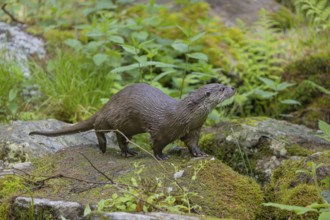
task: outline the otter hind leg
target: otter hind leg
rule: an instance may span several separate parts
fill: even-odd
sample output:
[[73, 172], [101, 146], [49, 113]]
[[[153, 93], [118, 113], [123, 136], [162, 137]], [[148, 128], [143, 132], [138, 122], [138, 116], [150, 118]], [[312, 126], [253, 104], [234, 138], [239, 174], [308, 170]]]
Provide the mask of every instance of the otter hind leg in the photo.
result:
[[159, 140], [155, 138], [152, 138], [153, 142], [153, 147], [154, 157], [155, 155], [156, 159], [161, 160], [165, 160], [169, 159], [169, 156], [165, 154], [164, 155], [162, 151], [168, 143], [164, 143], [164, 141]]
[[[120, 147], [121, 151], [121, 155], [125, 157], [130, 157], [138, 154], [137, 153], [137, 152], [133, 150], [128, 147], [128, 142], [127, 140], [122, 134], [118, 133], [116, 135], [119, 147]], [[131, 139], [131, 137], [125, 136], [129, 139]]]
[[96, 132], [96, 135], [98, 140], [99, 146], [99, 148], [103, 154], [104, 152], [105, 154], [106, 150], [107, 141], [106, 138], [105, 133], [101, 132]]

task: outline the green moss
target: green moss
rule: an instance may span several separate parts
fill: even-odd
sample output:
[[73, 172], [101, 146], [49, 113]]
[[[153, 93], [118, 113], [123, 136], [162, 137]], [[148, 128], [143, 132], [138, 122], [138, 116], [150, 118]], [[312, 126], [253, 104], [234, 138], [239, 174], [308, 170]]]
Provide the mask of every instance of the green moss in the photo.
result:
[[[320, 202], [317, 193], [317, 188], [313, 185], [304, 184], [300, 184], [295, 187], [291, 189], [284, 190], [281, 194], [281, 196], [278, 202], [278, 203], [282, 204], [300, 206], [304, 207], [316, 202]], [[293, 213], [286, 211], [276, 209], [275, 214], [278, 218], [286, 218], [292, 215], [292, 219], [299, 219], [299, 217]], [[304, 219], [317, 219], [318, 214], [316, 213], [308, 213], [304, 215]]]
[[[202, 197], [196, 197], [191, 200], [197, 204], [201, 204], [203, 208], [203, 212], [207, 215], [211, 215], [220, 217], [225, 216], [240, 219], [255, 219], [258, 214], [261, 210], [261, 204], [263, 201], [263, 193], [259, 185], [254, 181], [248, 177], [244, 177], [235, 172], [229, 167], [215, 160], [208, 163], [201, 173], [199, 173], [197, 180], [193, 185], [192, 190], [200, 192]], [[217, 182], [220, 178], [222, 182]]]
[[301, 145], [296, 144], [292, 144], [294, 145], [286, 146], [285, 149], [287, 150], [288, 156], [310, 156], [313, 152], [310, 150], [300, 146]]
[[[306, 163], [305, 159], [295, 161], [287, 160], [285, 163], [274, 170], [271, 181], [265, 188], [265, 193], [267, 196], [267, 201], [282, 204], [300, 206], [306, 206], [316, 202], [321, 202], [318, 196], [318, 191], [316, 187], [306, 174], [295, 172], [298, 170], [306, 169]], [[289, 216], [293, 215], [293, 219], [300, 219], [293, 213], [273, 208], [265, 208], [263, 211], [263, 215], [267, 217], [274, 216], [279, 219], [285, 219]], [[315, 219], [318, 217], [313, 213], [309, 213], [303, 217], [306, 219]], [[314, 162], [318, 163], [324, 160], [330, 162], [329, 157], [325, 156], [325, 159], [320, 157]]]
[[204, 150], [207, 151], [209, 151], [214, 147], [215, 143], [215, 134], [213, 133], [207, 133], [209, 134], [205, 134], [201, 135], [201, 136], [199, 140], [199, 147]]
[[14, 176], [6, 176], [1, 178], [0, 179], [0, 216], [4, 217], [3, 218], [3, 219], [7, 219], [8, 214], [9, 210], [9, 207], [12, 197], [16, 195], [27, 190], [22, 179], [18, 177]]

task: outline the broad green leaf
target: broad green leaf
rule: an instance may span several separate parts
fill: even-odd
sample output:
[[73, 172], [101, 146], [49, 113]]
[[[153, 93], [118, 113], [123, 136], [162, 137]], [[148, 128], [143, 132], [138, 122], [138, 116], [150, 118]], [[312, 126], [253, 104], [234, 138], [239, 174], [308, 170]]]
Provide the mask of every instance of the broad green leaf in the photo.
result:
[[91, 214], [92, 212], [90, 207], [89, 204], [87, 204], [84, 210], [84, 216], [87, 216]]
[[208, 56], [206, 54], [202, 53], [191, 53], [187, 54], [188, 57], [193, 58], [198, 60], [207, 61], [208, 61]]
[[283, 82], [281, 83], [280, 84], [276, 86], [276, 90], [278, 91], [282, 91], [289, 87], [293, 86], [294, 85], [296, 84], [294, 83]]
[[188, 45], [180, 41], [175, 41], [171, 46], [176, 50], [182, 53], [184, 53], [188, 52], [189, 49]]
[[99, 212], [103, 211], [103, 210], [105, 206], [105, 201], [106, 200], [102, 199], [98, 202], [98, 204], [97, 208]]
[[263, 82], [272, 89], [275, 90], [276, 90], [276, 89], [275, 81], [272, 80], [267, 78], [262, 77], [258, 77], [260, 81], [261, 80]]
[[191, 43], [199, 39], [205, 35], [205, 32], [201, 32], [203, 33], [200, 33], [190, 38], [190, 41]]
[[134, 58], [138, 63], [142, 63], [147, 62], [147, 56], [134, 56]]
[[115, 43], [122, 44], [124, 43], [124, 38], [120, 37], [122, 36], [113, 35], [109, 37], [109, 39], [110, 41]]
[[108, 57], [108, 55], [101, 53], [94, 55], [93, 60], [96, 66], [100, 66], [101, 65], [105, 62], [107, 61]]
[[162, 73], [158, 75], [152, 80], [153, 82], [158, 81], [162, 78], [166, 76], [176, 72], [175, 70], [169, 70], [171, 71], [167, 71]]
[[327, 212], [323, 212], [319, 215], [318, 220], [329, 220], [330, 218], [330, 211], [325, 211]]
[[129, 53], [136, 55], [139, 53], [139, 49], [136, 48], [130, 45], [121, 45], [124, 50]]
[[287, 205], [275, 203], [263, 203], [264, 206], [268, 206], [278, 208], [284, 210], [297, 212], [296, 213], [299, 215], [305, 214], [307, 212], [317, 212], [317, 210], [315, 209], [310, 208], [306, 207], [296, 206]]
[[319, 128], [322, 132], [328, 136], [330, 136], [330, 124], [328, 124], [325, 122], [321, 120], [319, 120], [318, 124]]
[[17, 94], [17, 89], [16, 88], [12, 88], [9, 92], [8, 98], [9, 102], [11, 102], [16, 98]]
[[137, 63], [129, 65], [116, 68], [111, 71], [111, 73], [119, 73], [132, 70], [138, 68], [146, 67], [147, 66], [151, 66], [153, 65], [160, 68], [177, 68], [177, 66], [170, 64], [163, 63], [155, 61], [146, 61], [148, 62]]
[[299, 101], [290, 99], [287, 99], [280, 101], [282, 104], [293, 105], [301, 105], [301, 103]]
[[65, 39], [65, 44], [77, 50], [80, 50], [82, 47], [82, 45], [80, 41], [76, 39], [67, 39], [66, 41]]
[[223, 107], [226, 106], [230, 105], [231, 104], [235, 101], [235, 96], [234, 96], [230, 97], [230, 98], [225, 100], [219, 104], [219, 105]]
[[16, 103], [12, 102], [10, 102], [8, 107], [12, 115], [15, 115], [17, 111], [18, 107]]
[[278, 94], [275, 92], [270, 92], [259, 89], [255, 89], [254, 92], [254, 93], [258, 95], [263, 99], [268, 99], [273, 97]]
[[148, 32], [144, 31], [139, 31], [141, 32], [136, 32], [132, 33], [132, 36], [136, 39], [140, 40], [141, 41], [145, 41], [148, 37], [149, 33], [148, 35]]

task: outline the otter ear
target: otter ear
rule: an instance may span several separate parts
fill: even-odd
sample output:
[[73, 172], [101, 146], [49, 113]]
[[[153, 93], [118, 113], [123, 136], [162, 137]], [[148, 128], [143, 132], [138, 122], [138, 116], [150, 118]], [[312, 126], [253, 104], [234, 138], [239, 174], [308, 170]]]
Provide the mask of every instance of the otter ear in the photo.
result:
[[208, 97], [211, 95], [211, 92], [208, 91], [204, 94]]

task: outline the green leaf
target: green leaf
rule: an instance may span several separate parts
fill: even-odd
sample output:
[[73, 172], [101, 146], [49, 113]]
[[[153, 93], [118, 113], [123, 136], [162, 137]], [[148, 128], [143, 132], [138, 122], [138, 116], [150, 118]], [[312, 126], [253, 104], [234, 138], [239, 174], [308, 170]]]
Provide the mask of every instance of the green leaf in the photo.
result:
[[166, 76], [176, 72], [175, 70], [169, 70], [171, 71], [167, 71], [160, 74], [155, 77], [152, 81], [154, 82], [158, 81], [162, 78]]
[[276, 90], [276, 89], [275, 81], [272, 80], [267, 78], [262, 77], [258, 77], [260, 81], [261, 80], [263, 82], [272, 89], [275, 90]]
[[190, 38], [190, 41], [191, 43], [199, 39], [205, 35], [205, 32], [201, 32], [203, 33], [200, 33]]
[[263, 99], [268, 99], [273, 97], [278, 94], [275, 92], [270, 92], [259, 89], [255, 89], [254, 92], [254, 93], [258, 95]]
[[124, 43], [124, 38], [120, 37], [122, 36], [113, 35], [109, 37], [109, 39], [110, 41], [115, 43], [122, 44]]
[[199, 60], [205, 61], [207, 62], [208, 60], [208, 56], [206, 54], [202, 53], [191, 53], [186, 55], [191, 58], [193, 58]]
[[144, 31], [139, 31], [141, 32], [136, 32], [132, 33], [132, 36], [136, 39], [140, 40], [141, 41], [145, 41], [148, 37], [149, 33], [148, 35], [148, 32]]
[[297, 212], [296, 213], [299, 215], [305, 214], [307, 212], [317, 212], [317, 210], [315, 209], [310, 208], [306, 207], [296, 206], [287, 205], [275, 203], [263, 203], [264, 206], [268, 206], [278, 208], [284, 210]]
[[80, 41], [76, 39], [67, 39], [65, 42], [65, 44], [77, 50], [80, 50], [82, 47], [82, 45]]
[[318, 125], [320, 130], [326, 135], [330, 137], [330, 125], [325, 122], [321, 120], [319, 120]]
[[290, 99], [287, 99], [280, 101], [282, 104], [293, 105], [301, 105], [301, 103], [299, 101]]
[[318, 220], [329, 220], [330, 218], [330, 211], [325, 211], [327, 212], [323, 212], [319, 215]]
[[151, 61], [146, 61], [148, 62], [137, 63], [129, 65], [116, 68], [111, 71], [111, 73], [119, 73], [129, 71], [138, 68], [145, 67], [153, 65], [159, 68], [179, 68], [176, 66], [171, 64], [161, 63], [163, 62]]
[[103, 210], [105, 206], [105, 201], [106, 200], [102, 199], [98, 202], [98, 204], [97, 208], [99, 212], [103, 211]]
[[11, 102], [16, 98], [17, 94], [17, 89], [16, 88], [12, 88], [9, 92], [8, 98], [9, 102]]
[[278, 91], [282, 91], [289, 87], [293, 86], [294, 85], [296, 84], [294, 83], [282, 82], [284, 83], [280, 83], [280, 84], [276, 86], [276, 90]]
[[87, 204], [84, 210], [84, 217], [90, 215], [92, 212], [90, 207], [89, 204]]
[[171, 46], [176, 50], [182, 53], [184, 53], [188, 52], [189, 49], [188, 45], [180, 41], [175, 41]]
[[10, 102], [8, 107], [12, 115], [15, 115], [17, 112], [18, 107], [16, 103], [12, 102]]
[[96, 66], [100, 66], [101, 65], [106, 61], [107, 61], [108, 57], [108, 55], [101, 53], [99, 53], [93, 56], [93, 60]]
[[136, 55], [139, 53], [139, 49], [136, 48], [130, 45], [121, 45], [124, 50], [129, 53]]

